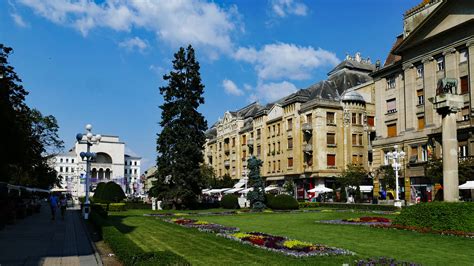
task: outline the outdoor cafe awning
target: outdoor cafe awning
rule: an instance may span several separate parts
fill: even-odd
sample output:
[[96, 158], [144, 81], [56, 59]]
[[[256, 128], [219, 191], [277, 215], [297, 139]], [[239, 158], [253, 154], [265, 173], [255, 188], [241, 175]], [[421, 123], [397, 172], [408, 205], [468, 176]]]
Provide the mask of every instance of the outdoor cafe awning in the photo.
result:
[[264, 189], [265, 191], [266, 192], [274, 190], [278, 190], [279, 188], [280, 187], [273, 185], [269, 185], [271, 186], [268, 186]]
[[459, 189], [464, 189], [462, 190], [466, 189], [466, 190], [470, 189], [474, 189], [474, 181], [467, 181], [466, 183], [459, 186]]
[[214, 194], [218, 194], [223, 192], [227, 190], [230, 190], [230, 188], [224, 188], [220, 189], [212, 189], [208, 191], [202, 193], [206, 194], [210, 194], [208, 195]]
[[235, 193], [239, 191], [244, 190], [244, 188], [232, 188], [234, 189], [227, 190], [223, 193], [226, 194], [230, 194]]

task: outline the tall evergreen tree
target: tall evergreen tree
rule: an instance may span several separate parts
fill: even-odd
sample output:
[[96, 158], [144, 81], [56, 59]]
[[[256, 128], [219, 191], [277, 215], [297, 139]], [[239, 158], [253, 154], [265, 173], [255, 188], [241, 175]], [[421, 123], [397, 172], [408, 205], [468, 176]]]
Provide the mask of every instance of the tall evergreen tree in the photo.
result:
[[57, 122], [54, 116], [43, 116], [38, 110], [29, 108], [25, 102], [25, 98], [28, 94], [21, 84], [21, 80], [9, 63], [7, 58], [12, 54], [13, 49], [0, 44], [0, 120], [5, 125], [0, 132], [2, 132], [0, 139], [0, 181], [8, 182], [16, 184], [48, 188], [59, 181], [56, 177], [56, 173], [54, 169], [50, 167], [47, 160], [61, 149], [63, 148], [63, 142], [59, 139]]
[[201, 82], [199, 64], [196, 60], [194, 50], [190, 44], [187, 49], [181, 48], [174, 56], [173, 69], [169, 74], [162, 76], [169, 84], [159, 89], [164, 98], [164, 103], [160, 107], [162, 111], [160, 124], [163, 130], [158, 134], [157, 145], [157, 179], [152, 190], [152, 195], [156, 196], [171, 204], [173, 208], [190, 208], [195, 204], [206, 182], [200, 170], [200, 165], [204, 160], [202, 150], [205, 140], [205, 131], [207, 127], [207, 123], [202, 114], [196, 109], [205, 102], [203, 96], [204, 86]]

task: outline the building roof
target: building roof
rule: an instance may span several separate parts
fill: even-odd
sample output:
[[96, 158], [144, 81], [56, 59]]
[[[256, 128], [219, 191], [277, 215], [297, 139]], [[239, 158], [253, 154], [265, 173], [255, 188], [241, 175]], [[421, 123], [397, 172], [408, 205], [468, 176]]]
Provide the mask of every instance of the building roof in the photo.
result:
[[364, 103], [365, 105], [365, 101], [362, 95], [355, 91], [348, 91], [343, 95], [341, 100], [344, 102], [357, 102]]
[[404, 38], [402, 33], [401, 35], [397, 36], [397, 37], [385, 61], [384, 66], [385, 67], [393, 64], [401, 60], [403, 58], [399, 55], [396, 55], [394, 52], [397, 47], [402, 43], [402, 42]]

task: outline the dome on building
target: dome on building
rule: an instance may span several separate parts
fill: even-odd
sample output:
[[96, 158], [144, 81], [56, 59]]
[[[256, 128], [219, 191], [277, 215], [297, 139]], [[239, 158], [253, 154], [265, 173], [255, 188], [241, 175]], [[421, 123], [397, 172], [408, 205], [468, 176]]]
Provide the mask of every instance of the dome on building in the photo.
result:
[[357, 92], [353, 91], [349, 91], [343, 95], [341, 100], [344, 102], [357, 102], [365, 104], [366, 103], [362, 95], [361, 95]]

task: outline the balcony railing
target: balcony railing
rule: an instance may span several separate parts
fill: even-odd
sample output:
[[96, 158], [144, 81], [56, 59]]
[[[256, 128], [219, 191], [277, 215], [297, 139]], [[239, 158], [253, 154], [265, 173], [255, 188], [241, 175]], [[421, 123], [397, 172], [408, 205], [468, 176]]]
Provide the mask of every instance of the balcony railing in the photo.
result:
[[303, 147], [303, 151], [309, 153], [313, 151], [312, 144], [304, 144]]
[[302, 126], [302, 130], [306, 133], [310, 134], [312, 130], [312, 124], [310, 123], [303, 123]]
[[224, 162], [224, 166], [227, 168], [230, 167], [230, 161], [229, 160], [225, 160]]

